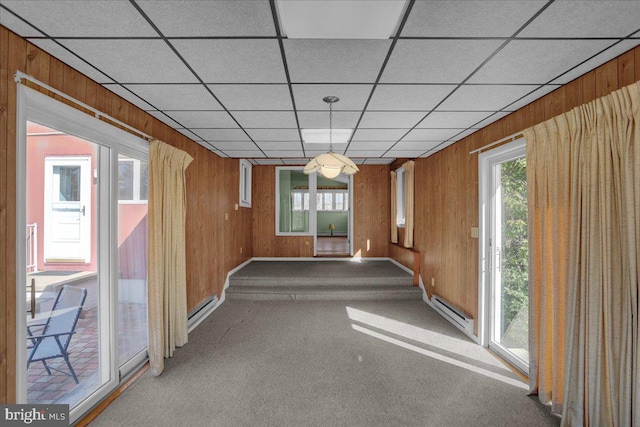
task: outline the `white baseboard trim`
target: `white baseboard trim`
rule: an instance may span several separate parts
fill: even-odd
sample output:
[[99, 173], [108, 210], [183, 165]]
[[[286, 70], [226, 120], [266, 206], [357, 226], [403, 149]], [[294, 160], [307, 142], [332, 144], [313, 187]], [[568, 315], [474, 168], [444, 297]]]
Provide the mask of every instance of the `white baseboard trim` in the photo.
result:
[[198, 312], [188, 320], [188, 334], [194, 329], [212, 313], [221, 305], [223, 304], [226, 298], [224, 293], [229, 286], [229, 277], [242, 268], [251, 262], [253, 258], [251, 258], [228, 272], [226, 276], [221, 298], [219, 300], [215, 295], [211, 300], [198, 310]]
[[355, 262], [368, 261], [388, 261], [391, 259], [387, 257], [361, 257], [353, 256], [351, 257], [338, 257], [334, 258], [330, 257], [254, 257], [249, 261], [315, 261], [319, 262], [332, 261]]
[[478, 344], [480, 344], [479, 338], [471, 333], [467, 331], [435, 307], [428, 297], [426, 291], [425, 286], [422, 280], [422, 276], [419, 276], [419, 285], [423, 291], [423, 301], [428, 305], [442, 317], [454, 326], [461, 331], [473, 341]]
[[405, 271], [413, 276], [414, 272], [410, 269], [393, 259], [392, 258], [388, 258], [389, 261], [401, 269]]

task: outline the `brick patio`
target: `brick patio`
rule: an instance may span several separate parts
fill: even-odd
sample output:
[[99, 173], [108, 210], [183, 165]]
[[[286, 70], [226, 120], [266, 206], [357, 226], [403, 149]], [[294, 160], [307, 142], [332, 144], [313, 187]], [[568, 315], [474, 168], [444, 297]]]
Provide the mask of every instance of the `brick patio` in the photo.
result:
[[[98, 387], [99, 372], [98, 331], [97, 306], [83, 311], [76, 328], [76, 334], [72, 337], [69, 347], [70, 361], [79, 380], [79, 384], [75, 383], [72, 377], [52, 370], [52, 374], [48, 375], [41, 362], [33, 362], [28, 369], [28, 402], [44, 404], [55, 403], [65, 403], [74, 406]], [[120, 331], [127, 330], [127, 335], [120, 338], [121, 353], [125, 355], [125, 359], [132, 356], [139, 351], [141, 344], [146, 341], [146, 312], [140, 304], [128, 303], [121, 303], [119, 309]], [[69, 372], [63, 357], [47, 361], [47, 365], [65, 372]]]

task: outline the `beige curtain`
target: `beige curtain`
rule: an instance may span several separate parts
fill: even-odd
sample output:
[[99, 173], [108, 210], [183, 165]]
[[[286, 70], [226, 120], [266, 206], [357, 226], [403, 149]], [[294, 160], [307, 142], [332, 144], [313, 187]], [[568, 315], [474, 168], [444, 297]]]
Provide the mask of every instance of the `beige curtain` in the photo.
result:
[[[555, 409], [562, 407], [562, 425], [623, 426], [640, 425], [640, 343], [638, 307], [640, 252], [638, 248], [640, 227], [640, 84], [636, 83], [564, 114], [526, 131], [528, 183], [531, 194], [530, 225], [532, 276], [530, 283], [532, 314], [530, 349], [532, 353], [531, 382], [543, 402], [551, 402]], [[558, 361], [564, 358], [564, 369], [560, 369]], [[562, 339], [562, 330], [566, 325], [566, 337]]]
[[414, 191], [415, 161], [408, 161], [403, 166], [405, 172], [404, 176], [405, 182], [405, 225], [404, 246], [408, 248], [413, 248], [414, 218]]
[[185, 170], [193, 159], [187, 153], [155, 139], [150, 143], [149, 162], [149, 259], [148, 281], [149, 356], [151, 372], [155, 376], [160, 375], [164, 368], [164, 358], [172, 356], [176, 347], [180, 347], [187, 343], [186, 261], [185, 248], [186, 195], [185, 188]]
[[391, 196], [390, 200], [391, 204], [391, 243], [398, 243], [398, 237], [397, 214], [397, 174], [394, 170], [390, 172], [391, 178]]

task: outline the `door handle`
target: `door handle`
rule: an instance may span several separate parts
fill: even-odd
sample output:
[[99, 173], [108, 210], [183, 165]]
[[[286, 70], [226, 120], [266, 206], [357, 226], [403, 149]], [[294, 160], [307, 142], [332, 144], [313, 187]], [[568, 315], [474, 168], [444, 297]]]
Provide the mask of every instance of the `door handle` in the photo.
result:
[[86, 208], [85, 205], [83, 205], [81, 210], [80, 211], [82, 214], [82, 216], [85, 216], [86, 212]]

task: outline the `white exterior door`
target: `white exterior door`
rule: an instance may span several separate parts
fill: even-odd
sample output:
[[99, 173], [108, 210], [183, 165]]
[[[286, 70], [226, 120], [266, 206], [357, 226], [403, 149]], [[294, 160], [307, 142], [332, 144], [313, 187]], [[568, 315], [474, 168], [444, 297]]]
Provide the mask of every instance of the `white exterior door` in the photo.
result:
[[45, 262], [71, 262], [90, 263], [91, 215], [91, 157], [45, 157], [44, 226], [45, 245], [44, 250]]

